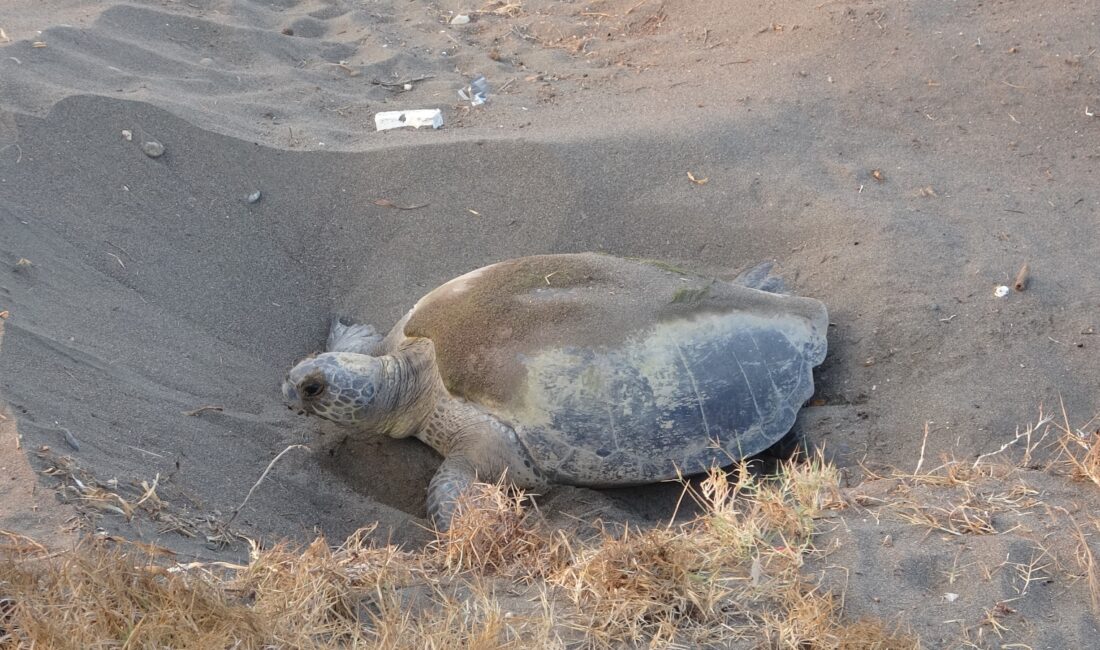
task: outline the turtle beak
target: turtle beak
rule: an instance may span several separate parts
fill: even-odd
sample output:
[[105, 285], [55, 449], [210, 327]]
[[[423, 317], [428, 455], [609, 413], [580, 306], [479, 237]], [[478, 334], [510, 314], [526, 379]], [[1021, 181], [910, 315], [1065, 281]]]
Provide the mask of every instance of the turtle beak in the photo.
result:
[[289, 409], [301, 412], [303, 410], [303, 406], [297, 390], [289, 379], [282, 383], [282, 392], [286, 403]]

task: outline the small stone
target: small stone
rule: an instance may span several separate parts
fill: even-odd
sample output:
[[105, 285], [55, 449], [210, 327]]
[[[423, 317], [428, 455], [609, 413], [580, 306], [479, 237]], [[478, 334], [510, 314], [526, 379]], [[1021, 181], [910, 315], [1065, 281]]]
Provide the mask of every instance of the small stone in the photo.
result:
[[249, 195], [247, 199], [248, 203], [253, 204], [259, 201], [261, 197], [261, 192], [258, 190]]
[[133, 136], [132, 131], [128, 130], [122, 130], [121, 133], [122, 137], [127, 141], [132, 141]]
[[152, 158], [157, 158], [161, 156], [165, 153], [165, 149], [164, 145], [154, 140], [153, 140], [142, 143], [142, 151], [148, 156]]
[[1009, 292], [1009, 287], [1005, 285], [1000, 285], [995, 288], [994, 292], [994, 296], [998, 298], [1003, 298], [1007, 296]]
[[211, 66], [213, 63], [213, 59], [208, 57], [204, 57], [199, 60], [199, 64], [203, 66]]
[[406, 83], [402, 86], [405, 91], [409, 91], [413, 89], [413, 85], [410, 83]]
[[458, 14], [453, 17], [450, 22], [451, 25], [464, 25], [470, 23], [471, 19], [469, 15], [462, 14]]

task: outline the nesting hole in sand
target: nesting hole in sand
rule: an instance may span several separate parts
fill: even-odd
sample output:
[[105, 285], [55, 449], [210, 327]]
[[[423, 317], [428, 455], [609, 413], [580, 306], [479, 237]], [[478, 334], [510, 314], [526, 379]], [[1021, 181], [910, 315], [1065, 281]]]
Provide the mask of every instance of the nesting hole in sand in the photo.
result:
[[[596, 189], [586, 188], [587, 149], [532, 158], [529, 142], [490, 142], [478, 147], [479, 174], [469, 174], [469, 144], [456, 140], [353, 154], [278, 151], [205, 131], [147, 105], [75, 96], [57, 104], [46, 119], [16, 116], [20, 142], [36, 143], [20, 165], [4, 171], [8, 185], [38, 189], [33, 204], [10, 202], [0, 207], [5, 237], [0, 254], [12, 270], [1, 282], [9, 317], [0, 354], [4, 398], [20, 412], [19, 427], [26, 449], [49, 447], [52, 455], [68, 455], [98, 479], [137, 484], [160, 477], [160, 494], [194, 520], [223, 517], [239, 504], [271, 459], [289, 445], [308, 443], [315, 453], [287, 453], [235, 522], [255, 535], [306, 537], [319, 530], [335, 540], [376, 519], [381, 536], [397, 541], [420, 539], [425, 489], [441, 458], [418, 441], [351, 436], [331, 425], [287, 411], [278, 386], [294, 360], [323, 348], [329, 320], [338, 313], [386, 331], [423, 293], [458, 274], [504, 258], [570, 250], [599, 250], [686, 263], [701, 270], [731, 273], [788, 234], [766, 218], [734, 223], [720, 206], [667, 219], [668, 206], [623, 212], [629, 188], [647, 186], [638, 176], [664, 177], [663, 167], [625, 166]], [[556, 508], [576, 515], [663, 522], [674, 510], [681, 487], [669, 484], [602, 492], [564, 488], [552, 496]], [[666, 145], [657, 139], [636, 148], [638, 161], [655, 160]], [[164, 143], [165, 154], [152, 159], [139, 149], [143, 137]], [[693, 232], [707, 233], [703, 248]], [[34, 273], [17, 264], [30, 259]], [[142, 135], [127, 141], [122, 131]]]

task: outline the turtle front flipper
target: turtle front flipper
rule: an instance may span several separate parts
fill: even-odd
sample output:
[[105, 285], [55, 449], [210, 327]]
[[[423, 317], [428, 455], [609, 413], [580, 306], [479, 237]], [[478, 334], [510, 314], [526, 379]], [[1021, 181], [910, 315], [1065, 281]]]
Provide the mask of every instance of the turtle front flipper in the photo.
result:
[[445, 532], [449, 529], [460, 495], [478, 478], [474, 464], [463, 456], [454, 455], [446, 458], [437, 472], [430, 481], [427, 494], [427, 510], [429, 518], [439, 532]]
[[444, 532], [449, 528], [459, 497], [474, 481], [493, 482], [504, 480], [510, 485], [525, 489], [540, 489], [547, 486], [546, 479], [535, 465], [513, 429], [478, 407], [462, 400], [444, 400], [426, 420], [416, 435], [443, 455], [445, 459], [428, 486], [427, 507], [429, 516], [439, 531]]
[[355, 324], [345, 325], [339, 317], [333, 319], [327, 342], [327, 352], [345, 352], [376, 356], [383, 338], [372, 325], [365, 324]]
[[786, 294], [786, 287], [782, 278], [772, 274], [774, 263], [766, 261], [748, 269], [740, 274], [733, 280], [733, 284], [737, 284], [751, 288], [771, 293]]

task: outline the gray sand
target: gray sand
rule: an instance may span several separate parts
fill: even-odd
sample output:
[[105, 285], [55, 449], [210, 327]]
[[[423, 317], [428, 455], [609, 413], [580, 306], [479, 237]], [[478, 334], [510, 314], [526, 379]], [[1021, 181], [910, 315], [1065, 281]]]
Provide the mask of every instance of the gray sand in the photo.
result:
[[[466, 31], [444, 25], [455, 3], [246, 2], [146, 3], [90, 8], [79, 3], [19, 0], [0, 52], [0, 312], [0, 391], [27, 453], [48, 446], [103, 481], [161, 481], [161, 494], [200, 536], [191, 540], [148, 520], [100, 523], [195, 555], [241, 557], [244, 547], [210, 548], [201, 537], [230, 514], [272, 458], [289, 444], [308, 442], [314, 452], [289, 451], [234, 524], [253, 536], [308, 538], [319, 530], [335, 540], [376, 519], [379, 538], [422, 542], [423, 490], [439, 458], [417, 443], [355, 440], [286, 411], [277, 389], [283, 373], [298, 358], [322, 347], [330, 315], [343, 312], [386, 330], [419, 296], [442, 281], [487, 263], [527, 254], [592, 250], [667, 260], [727, 279], [760, 260], [775, 259], [789, 286], [831, 308], [830, 353], [799, 427], [850, 466], [914, 466], [927, 422], [927, 449], [969, 456], [997, 449], [1045, 403], [1086, 419], [1098, 410], [1100, 275], [1099, 119], [1085, 114], [1100, 109], [1098, 33], [1089, 5], [1039, 2], [1020, 7], [894, 2], [765, 9], [700, 0], [664, 9], [656, 27], [615, 1], [610, 39], [572, 3], [530, 2], [521, 17], [479, 16]], [[550, 496], [561, 510], [600, 510], [642, 520], [668, 517], [674, 487], [599, 493], [572, 490]], [[375, 110], [443, 107], [449, 125], [441, 131], [373, 132]], [[471, 110], [453, 92], [478, 71], [506, 90]], [[1026, 261], [1033, 271], [1027, 291], [993, 298]], [[408, 92], [380, 85], [428, 75]], [[165, 145], [159, 159], [141, 153], [148, 139]], [[378, 199], [426, 207], [404, 211], [375, 204]], [[207, 404], [225, 409], [184, 415]]]

